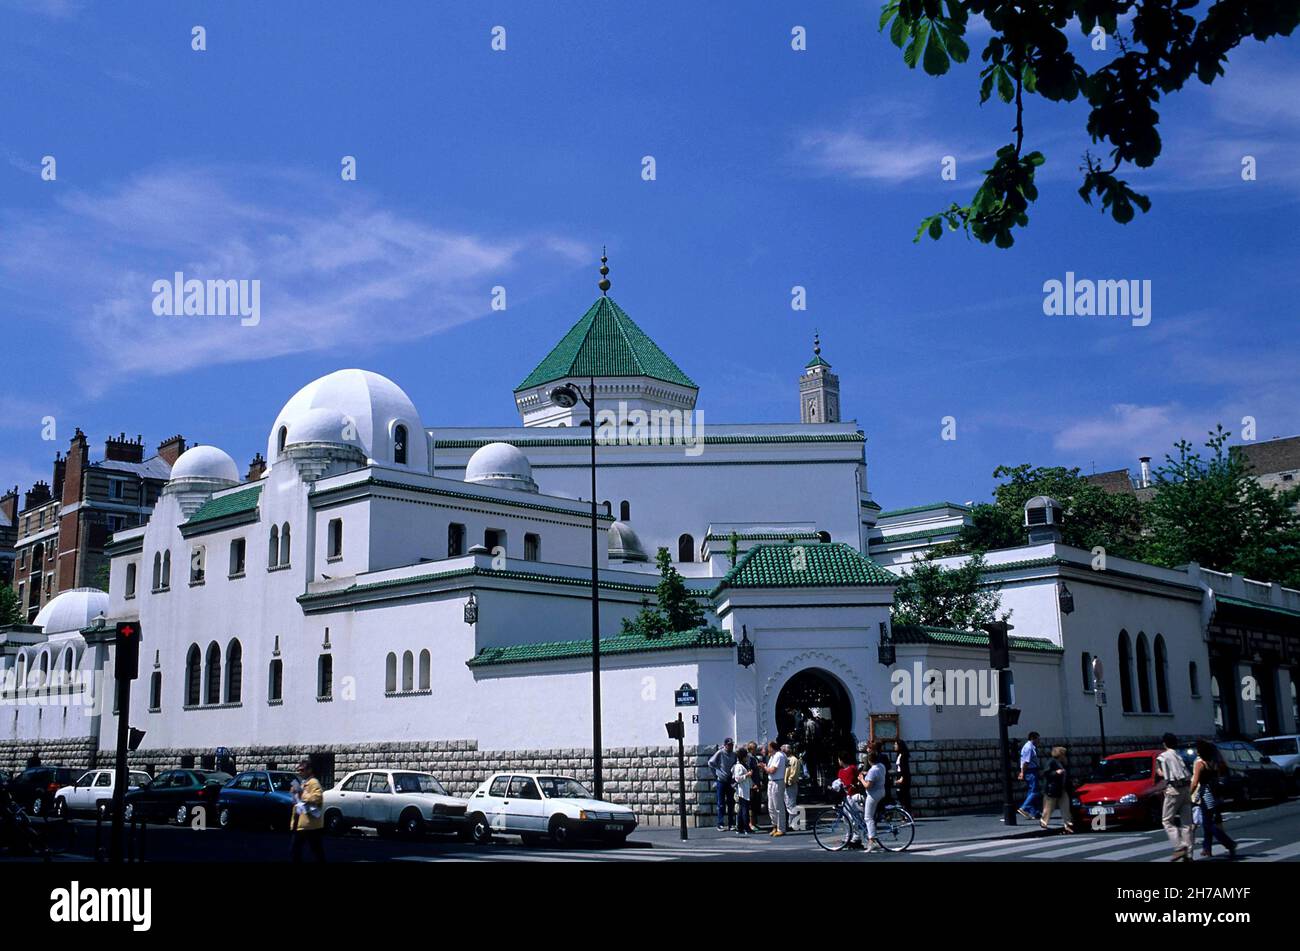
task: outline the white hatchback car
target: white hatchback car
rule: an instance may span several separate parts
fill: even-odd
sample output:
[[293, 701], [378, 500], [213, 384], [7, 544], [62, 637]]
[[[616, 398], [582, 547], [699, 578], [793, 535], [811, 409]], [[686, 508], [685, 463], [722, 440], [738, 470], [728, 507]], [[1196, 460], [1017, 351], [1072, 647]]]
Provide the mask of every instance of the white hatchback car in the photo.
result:
[[[60, 788], [55, 794], [53, 806], [56, 815], [62, 816], [72, 812], [97, 812], [106, 817], [110, 814], [115, 784], [115, 769], [94, 769], [86, 772], [72, 785]], [[144, 771], [128, 770], [128, 789], [136, 789], [151, 783], [152, 777]]]
[[324, 792], [324, 819], [326, 830], [333, 834], [342, 834], [354, 826], [366, 826], [382, 831], [394, 830], [414, 836], [428, 832], [463, 833], [465, 829], [466, 800], [450, 795], [432, 774], [409, 770], [362, 770], [347, 774], [336, 786]]
[[578, 838], [600, 839], [620, 843], [636, 828], [637, 820], [634, 811], [625, 806], [597, 799], [579, 782], [571, 777], [533, 773], [499, 773], [489, 777], [469, 798], [468, 821], [470, 835], [476, 843], [485, 843], [495, 833], [520, 835], [527, 844], [548, 836], [555, 844], [566, 844]]

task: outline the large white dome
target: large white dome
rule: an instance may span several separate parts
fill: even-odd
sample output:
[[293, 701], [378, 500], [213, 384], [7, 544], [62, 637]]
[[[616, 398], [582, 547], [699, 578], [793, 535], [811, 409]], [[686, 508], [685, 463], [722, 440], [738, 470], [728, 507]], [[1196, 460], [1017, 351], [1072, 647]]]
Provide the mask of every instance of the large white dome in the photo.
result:
[[59, 594], [43, 607], [34, 620], [34, 624], [42, 629], [46, 635], [80, 630], [89, 626], [96, 616], [108, 612], [109, 594], [96, 588], [77, 588]]
[[523, 452], [513, 445], [501, 441], [485, 445], [474, 452], [466, 464], [465, 482], [537, 492], [538, 488], [531, 475], [531, 465]]
[[195, 478], [210, 480], [220, 480], [236, 483], [240, 482], [238, 469], [232, 458], [222, 450], [214, 446], [200, 445], [186, 450], [177, 460], [171, 469], [170, 480], [175, 481], [180, 479]]
[[[269, 435], [266, 457], [272, 467], [281, 455], [281, 448], [292, 442], [321, 441], [357, 445], [365, 453], [369, 462], [428, 473], [429, 469], [428, 438], [415, 406], [401, 388], [382, 375], [361, 369], [346, 369], [333, 372], [306, 385], [290, 398], [278, 415]], [[340, 424], [346, 425], [348, 438], [339, 438]], [[405, 445], [399, 442], [399, 427], [405, 428]], [[332, 432], [331, 439], [316, 438]]]

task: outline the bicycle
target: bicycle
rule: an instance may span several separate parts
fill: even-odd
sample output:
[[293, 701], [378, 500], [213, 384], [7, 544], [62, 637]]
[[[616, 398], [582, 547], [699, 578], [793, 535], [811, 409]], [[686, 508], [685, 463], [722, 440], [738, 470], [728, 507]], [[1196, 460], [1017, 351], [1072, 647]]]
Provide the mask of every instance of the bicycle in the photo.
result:
[[[865, 817], [860, 809], [855, 808], [851, 800], [846, 797], [839, 801], [831, 811], [823, 812], [814, 825], [814, 836], [820, 847], [829, 851], [839, 851], [847, 847], [855, 836], [864, 842], [868, 839]], [[906, 850], [913, 841], [915, 833], [915, 820], [905, 809], [896, 803], [890, 802], [879, 807], [876, 823], [876, 840], [886, 851], [899, 852]]]

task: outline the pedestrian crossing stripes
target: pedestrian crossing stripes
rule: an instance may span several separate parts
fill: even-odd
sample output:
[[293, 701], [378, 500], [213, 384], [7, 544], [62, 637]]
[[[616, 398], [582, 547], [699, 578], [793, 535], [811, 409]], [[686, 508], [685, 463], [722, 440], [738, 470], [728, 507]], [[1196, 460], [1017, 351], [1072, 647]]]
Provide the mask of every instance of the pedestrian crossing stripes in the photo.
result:
[[708, 849], [680, 848], [601, 850], [568, 850], [564, 852], [528, 851], [503, 848], [473, 852], [463, 852], [438, 855], [415, 855], [394, 857], [394, 861], [423, 862], [489, 862], [493, 861], [561, 863], [607, 861], [640, 863], [750, 855], [755, 853], [737, 849]]
[[[980, 860], [1004, 857], [1020, 861], [1070, 859], [1085, 861], [1136, 861], [1169, 862], [1173, 848], [1164, 833], [1153, 834], [1049, 836], [1023, 841], [1003, 839], [959, 844], [937, 843], [937, 848], [921, 846], [913, 850], [914, 855], [932, 857], [958, 856], [963, 859]], [[1237, 840], [1239, 857], [1265, 861], [1282, 861], [1300, 856], [1300, 842], [1282, 843], [1269, 847], [1267, 838], [1242, 838]], [[1226, 850], [1218, 847], [1215, 854], [1226, 857]]]

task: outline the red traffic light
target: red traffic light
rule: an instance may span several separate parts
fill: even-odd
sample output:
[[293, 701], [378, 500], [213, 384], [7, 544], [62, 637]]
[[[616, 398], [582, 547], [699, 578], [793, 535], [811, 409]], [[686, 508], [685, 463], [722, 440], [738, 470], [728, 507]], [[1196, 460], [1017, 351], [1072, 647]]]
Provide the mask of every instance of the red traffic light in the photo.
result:
[[117, 632], [120, 637], [131, 637], [137, 632], [133, 625], [127, 623], [119, 626]]

